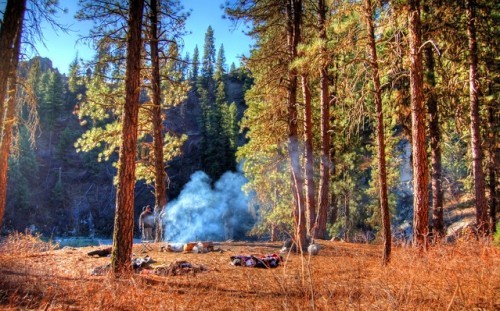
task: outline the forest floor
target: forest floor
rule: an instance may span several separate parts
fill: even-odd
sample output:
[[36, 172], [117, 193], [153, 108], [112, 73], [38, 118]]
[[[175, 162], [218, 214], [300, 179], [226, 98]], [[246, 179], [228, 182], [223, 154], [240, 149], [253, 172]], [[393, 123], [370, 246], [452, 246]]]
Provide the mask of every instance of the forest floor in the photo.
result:
[[32, 236], [19, 236], [4, 241], [0, 246], [0, 309], [9, 310], [269, 310], [500, 310], [500, 247], [475, 241], [459, 240], [454, 244], [433, 246], [424, 254], [411, 247], [394, 247], [390, 265], [381, 266], [381, 246], [328, 241], [319, 241], [321, 248], [317, 256], [284, 253], [284, 261], [279, 267], [272, 269], [232, 266], [231, 255], [279, 253], [282, 243], [260, 243], [236, 242], [215, 244], [220, 251], [202, 254], [160, 251], [164, 243], [150, 244], [148, 250], [144, 245], [135, 244], [133, 250], [135, 257], [150, 256], [155, 262], [152, 266], [166, 265], [181, 260], [205, 267], [207, 271], [174, 276], [158, 275], [147, 269], [120, 279], [114, 279], [109, 275], [96, 276], [91, 274], [94, 269], [110, 262], [110, 257], [92, 257], [86, 253], [105, 247], [89, 247], [56, 249]]

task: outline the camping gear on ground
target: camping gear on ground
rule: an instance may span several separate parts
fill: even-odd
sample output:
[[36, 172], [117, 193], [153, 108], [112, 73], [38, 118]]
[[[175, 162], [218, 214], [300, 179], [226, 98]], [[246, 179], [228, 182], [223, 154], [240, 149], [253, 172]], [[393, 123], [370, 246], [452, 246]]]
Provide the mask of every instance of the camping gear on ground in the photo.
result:
[[151, 268], [148, 266], [152, 263], [156, 262], [148, 255], [144, 256], [146, 257], [141, 257], [133, 258], [132, 261], [132, 266], [134, 270], [136, 270], [144, 268]]
[[194, 249], [192, 248], [198, 244], [195, 242], [189, 242], [185, 244], [184, 245], [184, 251], [186, 252], [190, 252]]
[[185, 246], [184, 244], [180, 243], [168, 243], [166, 247], [162, 246], [160, 249], [161, 253], [162, 251], [177, 252], [181, 252], [184, 250]]
[[279, 255], [275, 254], [267, 254], [263, 255], [241, 255], [231, 256], [231, 264], [235, 266], [251, 267], [262, 268], [275, 268], [279, 266], [280, 262], [283, 262], [283, 258]]

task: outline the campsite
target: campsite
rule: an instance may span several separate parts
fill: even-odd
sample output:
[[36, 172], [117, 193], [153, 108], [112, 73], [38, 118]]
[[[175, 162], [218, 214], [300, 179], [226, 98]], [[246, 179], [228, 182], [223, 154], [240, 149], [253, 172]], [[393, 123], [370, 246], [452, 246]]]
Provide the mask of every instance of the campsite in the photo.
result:
[[[133, 250], [134, 257], [150, 256], [155, 262], [149, 267], [118, 281], [111, 279], [105, 275], [91, 275], [95, 268], [110, 263], [110, 257], [88, 256], [88, 252], [106, 248], [97, 246], [91, 247], [52, 249], [50, 245], [28, 236], [17, 236], [8, 243], [0, 245], [0, 289], [0, 301], [2, 309], [11, 310], [239, 310], [490, 310], [497, 310], [500, 305], [500, 252], [498, 247], [478, 247], [466, 239], [454, 245], [435, 246], [423, 257], [417, 257], [411, 247], [395, 248], [392, 263], [384, 268], [380, 263], [381, 246], [347, 243], [339, 241], [317, 241], [321, 248], [317, 256], [283, 253], [283, 262], [276, 268], [258, 268], [235, 266], [231, 264], [231, 256], [241, 254], [258, 254], [279, 253], [283, 243], [245, 242], [227, 242], [215, 243], [215, 251], [204, 253], [159, 251], [166, 243], [152, 243], [146, 248], [141, 244], [135, 244]], [[154, 267], [168, 265], [177, 261], [184, 261], [196, 266], [204, 266], [203, 271], [174, 275], [154, 274]]]
[[500, 140], [500, 70], [500, 1], [480, 0], [379, 0], [0, 0], [0, 310], [449, 310], [500, 311]]

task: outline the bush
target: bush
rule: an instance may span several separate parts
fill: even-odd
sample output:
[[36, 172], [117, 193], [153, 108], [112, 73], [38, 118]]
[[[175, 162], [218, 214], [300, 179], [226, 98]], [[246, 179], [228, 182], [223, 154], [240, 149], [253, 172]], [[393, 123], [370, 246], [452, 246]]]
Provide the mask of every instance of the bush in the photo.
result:
[[500, 246], [500, 223], [499, 221], [496, 225], [496, 229], [494, 233], [493, 239], [494, 243], [494, 245], [499, 246]]
[[13, 232], [6, 237], [0, 241], [0, 252], [15, 254], [38, 253], [53, 250], [58, 248], [60, 246], [58, 244], [51, 241], [46, 242], [42, 240], [40, 234], [23, 233], [19, 232]]

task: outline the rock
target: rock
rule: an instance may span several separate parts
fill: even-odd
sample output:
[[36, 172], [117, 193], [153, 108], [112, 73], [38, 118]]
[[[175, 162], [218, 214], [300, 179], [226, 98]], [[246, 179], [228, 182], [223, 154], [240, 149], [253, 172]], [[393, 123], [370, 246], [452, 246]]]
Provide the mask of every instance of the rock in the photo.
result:
[[313, 256], [318, 255], [318, 254], [320, 247], [318, 244], [315, 244], [313, 243], [308, 246], [308, 252], [310, 256]]

